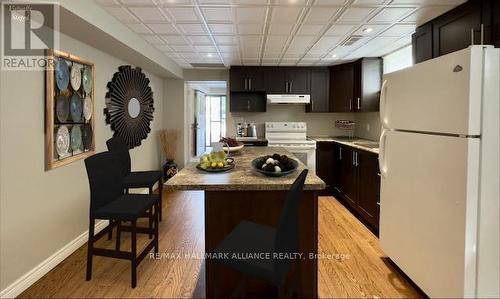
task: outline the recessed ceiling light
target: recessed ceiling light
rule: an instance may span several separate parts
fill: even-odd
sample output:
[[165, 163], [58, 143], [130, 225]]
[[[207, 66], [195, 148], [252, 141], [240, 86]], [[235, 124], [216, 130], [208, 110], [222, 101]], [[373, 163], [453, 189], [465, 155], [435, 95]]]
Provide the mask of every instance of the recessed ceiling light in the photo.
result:
[[332, 54], [331, 56], [332, 58], [336, 58], [338, 56], [336, 54]]
[[369, 33], [373, 31], [373, 28], [371, 27], [366, 27], [368, 28], [364, 28], [362, 31], [366, 33]]
[[210, 57], [214, 56], [210, 53], [209, 53], [205, 56]]

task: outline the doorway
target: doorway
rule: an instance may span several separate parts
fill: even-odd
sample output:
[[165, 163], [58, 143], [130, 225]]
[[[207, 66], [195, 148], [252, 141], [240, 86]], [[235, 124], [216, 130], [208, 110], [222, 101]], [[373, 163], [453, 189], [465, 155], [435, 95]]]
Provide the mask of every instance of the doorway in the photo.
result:
[[210, 151], [213, 143], [219, 141], [221, 137], [226, 136], [227, 95], [227, 85], [225, 81], [188, 81], [186, 85], [187, 87], [186, 94], [188, 98], [190, 108], [190, 129], [189, 144], [190, 160], [195, 161], [203, 154]]

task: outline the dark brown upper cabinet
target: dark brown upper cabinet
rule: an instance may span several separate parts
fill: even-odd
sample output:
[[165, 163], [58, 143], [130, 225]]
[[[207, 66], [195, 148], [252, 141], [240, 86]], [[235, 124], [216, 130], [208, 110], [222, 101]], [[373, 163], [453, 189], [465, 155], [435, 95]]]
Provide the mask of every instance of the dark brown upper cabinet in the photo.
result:
[[432, 23], [429, 23], [417, 28], [415, 33], [412, 36], [412, 49], [413, 61], [415, 64], [429, 59], [432, 59], [433, 55], [433, 50], [432, 27]]
[[230, 92], [230, 112], [266, 112], [267, 104], [266, 96], [264, 92], [252, 92], [245, 91], [241, 92]]
[[267, 93], [272, 94], [309, 94], [311, 90], [310, 87], [310, 68], [300, 67], [264, 67], [266, 74], [267, 87], [266, 88]]
[[330, 112], [329, 101], [330, 70], [326, 67], [312, 67], [311, 70], [311, 77], [310, 81], [311, 89], [310, 96], [311, 94], [311, 104], [306, 106], [306, 112], [317, 112], [321, 113]]
[[379, 110], [379, 99], [382, 77], [382, 58], [363, 58], [353, 62], [330, 67], [330, 112], [367, 112]]
[[500, 47], [500, 1], [496, 0], [469, 0], [469, 1], [418, 27], [412, 38], [413, 54], [414, 62], [417, 63], [456, 51], [463, 49], [474, 44], [482, 44], [493, 45], [496, 47]]
[[230, 68], [230, 92], [244, 92], [242, 91], [250, 92], [261, 92], [265, 91], [265, 81], [264, 72], [262, 68], [258, 67], [245, 67], [235, 66]]

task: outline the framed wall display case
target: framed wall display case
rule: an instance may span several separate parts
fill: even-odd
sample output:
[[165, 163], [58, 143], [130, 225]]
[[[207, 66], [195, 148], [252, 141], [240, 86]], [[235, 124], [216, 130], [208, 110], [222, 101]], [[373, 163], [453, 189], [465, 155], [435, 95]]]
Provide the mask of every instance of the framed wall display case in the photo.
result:
[[45, 113], [46, 129], [46, 170], [56, 168], [90, 156], [95, 153], [94, 113], [95, 91], [95, 68], [93, 63], [76, 56], [54, 49], [49, 49], [47, 55], [49, 63], [46, 69], [46, 109]]

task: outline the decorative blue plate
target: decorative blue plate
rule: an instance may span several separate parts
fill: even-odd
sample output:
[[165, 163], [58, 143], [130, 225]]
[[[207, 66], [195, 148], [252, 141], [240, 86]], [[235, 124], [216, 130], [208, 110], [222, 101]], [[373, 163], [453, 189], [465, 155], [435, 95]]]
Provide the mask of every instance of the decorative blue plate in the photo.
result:
[[66, 122], [68, 118], [69, 114], [69, 101], [67, 97], [62, 95], [60, 95], [56, 97], [56, 113], [57, 119], [61, 122]]
[[75, 92], [71, 98], [70, 105], [70, 111], [73, 122], [81, 122], [83, 109], [83, 102], [81, 98]]
[[91, 92], [92, 88], [92, 83], [93, 85], [92, 79], [92, 75], [91, 68], [87, 66], [84, 66], [83, 70], [82, 81], [83, 88], [86, 94], [88, 94]]
[[71, 130], [71, 147], [73, 151], [78, 151], [82, 149], [82, 132], [80, 128], [80, 126], [73, 126]]
[[55, 66], [55, 76], [56, 84], [58, 88], [60, 91], [64, 91], [67, 89], [69, 82], [70, 77], [68, 64], [66, 60], [59, 58]]

